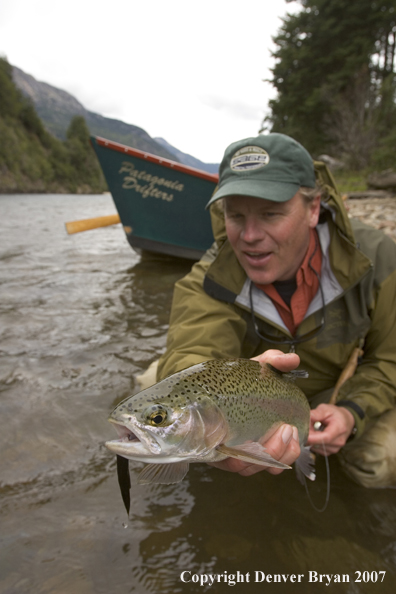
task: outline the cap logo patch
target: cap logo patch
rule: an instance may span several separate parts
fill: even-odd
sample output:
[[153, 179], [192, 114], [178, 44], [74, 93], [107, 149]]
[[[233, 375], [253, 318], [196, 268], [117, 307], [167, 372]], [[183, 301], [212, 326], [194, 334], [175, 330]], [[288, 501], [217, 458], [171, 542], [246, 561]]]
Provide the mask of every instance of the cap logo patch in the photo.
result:
[[231, 159], [230, 166], [232, 170], [237, 172], [254, 170], [259, 169], [265, 166], [269, 163], [270, 158], [267, 152], [263, 149], [256, 146], [246, 146], [235, 153]]

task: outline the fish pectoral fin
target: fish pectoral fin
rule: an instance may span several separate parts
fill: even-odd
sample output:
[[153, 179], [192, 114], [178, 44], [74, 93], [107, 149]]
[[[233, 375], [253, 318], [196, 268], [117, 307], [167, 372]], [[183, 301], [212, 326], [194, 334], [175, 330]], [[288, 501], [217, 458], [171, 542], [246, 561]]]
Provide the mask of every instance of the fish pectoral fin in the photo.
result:
[[316, 477], [314, 463], [315, 465], [315, 458], [308, 445], [301, 448], [301, 453], [299, 457], [296, 461], [295, 467], [298, 480], [304, 485], [304, 476], [313, 481]]
[[229, 457], [256, 464], [260, 464], [265, 466], [286, 469], [290, 469], [291, 467], [274, 459], [266, 450], [262, 445], [257, 442], [253, 442], [230, 447], [223, 444], [219, 445], [216, 449], [217, 451], [226, 455]]
[[184, 461], [175, 463], [157, 464], [149, 464], [140, 472], [137, 483], [141, 484], [170, 484], [177, 483], [183, 480], [189, 469], [189, 463]]

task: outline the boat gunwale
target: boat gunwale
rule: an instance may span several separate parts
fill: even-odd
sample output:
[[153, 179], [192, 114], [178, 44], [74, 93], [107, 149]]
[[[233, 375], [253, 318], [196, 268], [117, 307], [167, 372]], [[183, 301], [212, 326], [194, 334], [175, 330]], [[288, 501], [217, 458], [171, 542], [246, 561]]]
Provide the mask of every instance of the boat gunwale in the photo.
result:
[[218, 175], [209, 173], [162, 157], [159, 157], [148, 152], [142, 151], [138, 149], [132, 148], [117, 142], [109, 140], [99, 136], [93, 136], [90, 138], [95, 140], [98, 146], [100, 146], [114, 150], [140, 159], [144, 161], [148, 161], [168, 168], [177, 171], [206, 180], [218, 184]]

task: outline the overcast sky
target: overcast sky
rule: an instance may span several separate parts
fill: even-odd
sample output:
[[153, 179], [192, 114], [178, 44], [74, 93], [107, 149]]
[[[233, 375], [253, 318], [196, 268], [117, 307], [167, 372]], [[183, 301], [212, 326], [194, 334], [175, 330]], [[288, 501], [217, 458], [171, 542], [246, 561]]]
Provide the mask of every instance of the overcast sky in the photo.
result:
[[127, 0], [68, 0], [62, 3], [51, 0], [0, 0], [0, 55], [7, 57], [8, 61], [39, 80], [70, 92], [89, 110], [142, 127], [153, 137], [162, 137], [179, 149], [207, 162], [219, 162], [227, 145], [236, 140], [257, 134], [269, 100], [275, 96], [272, 86], [262, 80], [269, 77], [274, 62], [271, 56], [272, 38], [277, 32], [287, 11], [294, 12], [300, 7], [297, 3], [287, 4], [285, 0]]

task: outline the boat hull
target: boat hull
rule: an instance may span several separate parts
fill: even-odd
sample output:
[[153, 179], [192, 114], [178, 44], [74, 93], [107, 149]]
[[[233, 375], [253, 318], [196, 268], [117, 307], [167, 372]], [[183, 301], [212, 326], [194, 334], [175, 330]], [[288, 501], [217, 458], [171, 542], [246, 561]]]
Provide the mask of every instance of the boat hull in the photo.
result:
[[196, 260], [200, 258], [213, 242], [213, 237], [209, 212], [204, 209], [217, 184], [218, 176], [194, 169], [169, 160], [98, 137], [91, 137], [91, 141], [98, 158], [130, 245], [136, 249]]

